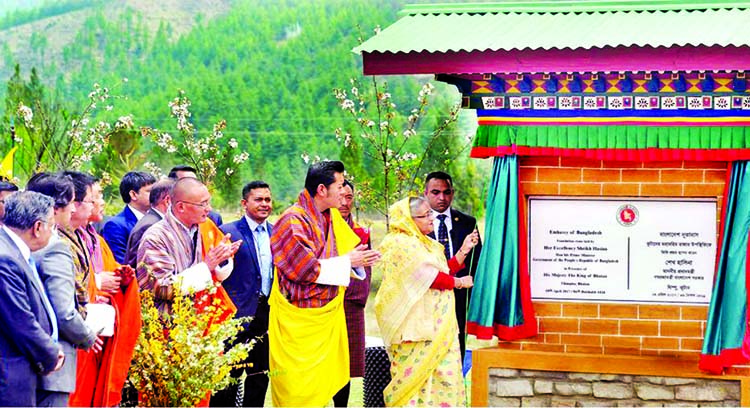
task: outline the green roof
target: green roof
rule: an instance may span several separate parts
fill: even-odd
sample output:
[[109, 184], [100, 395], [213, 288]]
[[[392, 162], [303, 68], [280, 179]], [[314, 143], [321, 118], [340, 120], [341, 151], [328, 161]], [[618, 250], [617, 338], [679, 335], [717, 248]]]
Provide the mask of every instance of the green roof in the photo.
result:
[[405, 16], [356, 48], [355, 52], [405, 53], [423, 52], [573, 49], [585, 49], [611, 47], [742, 46], [750, 44], [750, 1], [636, 1], [570, 1], [512, 2], [489, 4], [446, 4], [408, 5], [402, 12]]

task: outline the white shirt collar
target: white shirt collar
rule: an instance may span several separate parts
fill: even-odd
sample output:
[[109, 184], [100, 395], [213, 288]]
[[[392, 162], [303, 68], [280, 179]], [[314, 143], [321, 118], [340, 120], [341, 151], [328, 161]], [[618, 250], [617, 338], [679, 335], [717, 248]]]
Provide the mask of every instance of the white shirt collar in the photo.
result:
[[31, 255], [31, 251], [27, 244], [14, 232], [3, 224], [0, 228], [2, 228], [6, 232], [17, 247], [21, 253], [24, 259], [29, 259]]
[[129, 204], [126, 206], [128, 206], [135, 216], [136, 216], [137, 220], [140, 220], [145, 214], [142, 212], [138, 210]]
[[160, 216], [163, 218], [165, 217], [165, 213], [162, 212], [157, 209], [157, 208], [154, 207], [150, 208]]
[[261, 223], [259, 224], [246, 214], [245, 213], [244, 217], [249, 227], [252, 232], [256, 232], [255, 231], [260, 224], [264, 225], [264, 229], [268, 232], [268, 224], [267, 220], [265, 220]]

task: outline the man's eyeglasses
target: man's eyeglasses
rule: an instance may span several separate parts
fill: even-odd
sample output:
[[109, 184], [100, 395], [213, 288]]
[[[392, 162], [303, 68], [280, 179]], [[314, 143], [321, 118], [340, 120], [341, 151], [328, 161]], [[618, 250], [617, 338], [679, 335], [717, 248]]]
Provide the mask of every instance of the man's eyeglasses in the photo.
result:
[[51, 232], [55, 232], [57, 229], [57, 225], [53, 220], [52, 222], [45, 220], [40, 220], [42, 223], [47, 224]]
[[180, 202], [193, 205], [205, 209], [209, 207], [210, 207], [211, 203], [210, 200], [199, 203], [196, 203], [188, 201], [181, 200], [177, 202]]
[[430, 190], [429, 193], [433, 195], [438, 195], [442, 193], [442, 194], [447, 195], [451, 195], [455, 192], [454, 191], [453, 189], [448, 189], [444, 190]]

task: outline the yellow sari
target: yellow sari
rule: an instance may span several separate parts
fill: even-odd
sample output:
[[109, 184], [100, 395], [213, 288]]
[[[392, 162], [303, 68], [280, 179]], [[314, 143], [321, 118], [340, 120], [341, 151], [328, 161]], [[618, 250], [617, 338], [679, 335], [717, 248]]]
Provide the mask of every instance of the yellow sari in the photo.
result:
[[382, 254], [381, 263], [375, 267], [382, 268], [383, 280], [375, 299], [375, 313], [391, 362], [391, 381], [384, 391], [384, 399], [387, 406], [465, 406], [466, 402], [461, 368], [454, 295], [452, 290], [439, 290], [429, 288], [438, 273], [449, 271], [441, 244], [423, 234], [411, 219], [408, 198], [395, 203], [390, 209], [390, 229], [379, 248]]

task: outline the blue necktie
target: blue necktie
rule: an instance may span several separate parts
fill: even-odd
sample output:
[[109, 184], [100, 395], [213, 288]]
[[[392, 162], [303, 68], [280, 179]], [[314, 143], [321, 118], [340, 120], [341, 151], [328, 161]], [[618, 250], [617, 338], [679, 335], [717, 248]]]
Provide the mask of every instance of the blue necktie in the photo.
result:
[[438, 234], [438, 240], [444, 247], [444, 253], [447, 261], [451, 259], [450, 247], [448, 237], [448, 233], [447, 226], [445, 222], [447, 215], [443, 214], [439, 214], [437, 217], [439, 221]]
[[261, 291], [266, 297], [270, 293], [271, 283], [270, 265], [272, 264], [271, 257], [269, 238], [265, 228], [264, 224], [259, 224], [255, 231], [256, 246], [261, 276]]
[[39, 276], [37, 268], [34, 259], [30, 257], [27, 261], [40, 288], [42, 293], [42, 302], [46, 310], [50, 317], [51, 322], [52, 330], [51, 336], [56, 343], [58, 339], [58, 333], [57, 320], [55, 312], [51, 305], [45, 288]]

